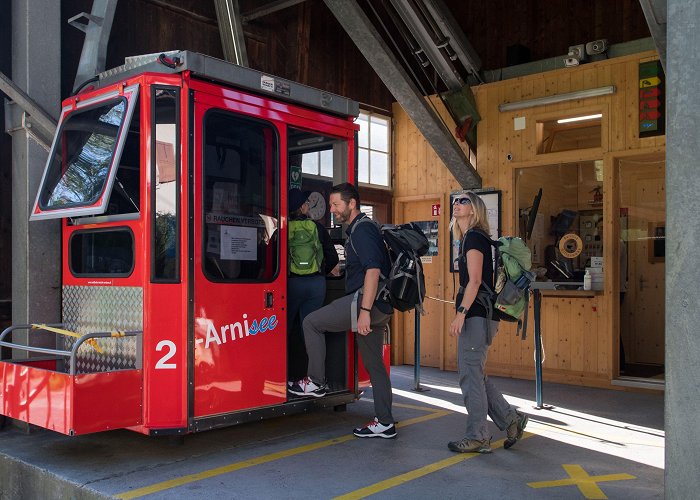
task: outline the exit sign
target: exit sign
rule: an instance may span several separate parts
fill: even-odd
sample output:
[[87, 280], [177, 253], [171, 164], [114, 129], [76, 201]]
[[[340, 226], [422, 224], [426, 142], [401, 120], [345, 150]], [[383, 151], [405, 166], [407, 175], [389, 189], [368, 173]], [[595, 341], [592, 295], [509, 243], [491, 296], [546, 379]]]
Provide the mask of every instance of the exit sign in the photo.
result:
[[648, 62], [640, 63], [639, 68], [639, 137], [647, 137], [665, 134], [664, 85], [664, 77], [663, 70], [659, 61]]

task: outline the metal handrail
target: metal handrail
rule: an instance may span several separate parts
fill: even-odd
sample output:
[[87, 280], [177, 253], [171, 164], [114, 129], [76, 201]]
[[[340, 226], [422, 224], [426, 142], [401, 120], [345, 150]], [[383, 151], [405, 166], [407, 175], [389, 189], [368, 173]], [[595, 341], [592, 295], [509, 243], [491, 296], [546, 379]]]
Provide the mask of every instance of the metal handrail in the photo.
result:
[[[14, 325], [7, 328], [0, 334], [0, 346], [31, 352], [48, 354], [52, 354], [69, 358], [70, 366], [70, 375], [75, 375], [77, 352], [85, 341], [95, 338], [114, 338], [138, 336], [144, 332], [142, 330], [136, 331], [112, 332], [95, 332], [84, 334], [75, 342], [70, 351], [30, 346], [5, 341], [4, 338], [11, 332], [17, 330], [28, 330], [35, 329], [40, 330], [43, 328], [30, 324], [28, 325]], [[58, 323], [54, 324], [46, 324], [45, 326], [56, 328], [62, 328], [64, 323]]]

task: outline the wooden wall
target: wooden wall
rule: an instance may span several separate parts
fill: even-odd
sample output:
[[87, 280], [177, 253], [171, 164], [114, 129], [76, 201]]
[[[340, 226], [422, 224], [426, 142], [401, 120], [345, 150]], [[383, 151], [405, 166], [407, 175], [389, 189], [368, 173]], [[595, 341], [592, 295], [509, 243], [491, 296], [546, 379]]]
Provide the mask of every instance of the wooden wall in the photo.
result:
[[[643, 155], [663, 155], [666, 137], [638, 138], [638, 66], [640, 62], [658, 59], [654, 51], [479, 86], [473, 89], [482, 120], [478, 125], [477, 168], [483, 180], [483, 187], [494, 187], [502, 191], [501, 224], [504, 234], [517, 234], [516, 209], [530, 204], [516, 199], [516, 170], [563, 163], [589, 162], [598, 159], [604, 159], [604, 241], [612, 243], [604, 247], [604, 262], [617, 262], [619, 217], [612, 215], [619, 213], [618, 176], [614, 167], [621, 158], [633, 158]], [[605, 275], [605, 291], [585, 295], [561, 292], [545, 297], [542, 308], [542, 328], [545, 353], [544, 379], [595, 386], [608, 386], [617, 369], [617, 352], [619, 321], [619, 266], [610, 266]], [[441, 225], [447, 225], [449, 216], [448, 193], [460, 187], [399, 105], [394, 103], [394, 188], [395, 204], [428, 197], [440, 197], [444, 208], [439, 219]], [[550, 120], [562, 115], [588, 114], [602, 112], [600, 147], [544, 154], [537, 153], [537, 122]], [[530, 321], [527, 342], [519, 339], [512, 324], [503, 324], [489, 354], [488, 369], [493, 374], [529, 378], [534, 378], [532, 321]], [[605, 86], [616, 86], [615, 94], [525, 109], [515, 112], [498, 112], [499, 104]], [[456, 344], [446, 332], [453, 315], [453, 305], [445, 304], [441, 343], [441, 368], [456, 370]], [[452, 279], [448, 272], [449, 241], [441, 241], [440, 250], [444, 264], [441, 289], [443, 298], [450, 299], [453, 295]], [[399, 320], [395, 325], [395, 362], [413, 362], [403, 356], [404, 337], [413, 333], [403, 331]], [[512, 122], [515, 117], [525, 117], [526, 129], [516, 131]]]

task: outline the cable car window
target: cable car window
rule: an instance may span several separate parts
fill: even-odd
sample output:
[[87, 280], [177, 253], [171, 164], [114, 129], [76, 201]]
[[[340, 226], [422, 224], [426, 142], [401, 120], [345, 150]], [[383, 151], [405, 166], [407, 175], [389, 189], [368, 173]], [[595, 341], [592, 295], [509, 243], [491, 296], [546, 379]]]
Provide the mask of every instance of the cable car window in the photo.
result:
[[203, 184], [204, 221], [203, 240], [203, 272], [211, 281], [226, 282], [257, 281], [271, 282], [277, 275], [279, 267], [279, 169], [278, 136], [275, 128], [263, 122], [220, 111], [209, 111], [204, 117]]
[[139, 212], [138, 188], [140, 179], [138, 85], [132, 85], [95, 98], [77, 101], [63, 108], [58, 130], [49, 155], [37, 198], [30, 220], [34, 220], [104, 214], [121, 214]]
[[126, 277], [132, 273], [134, 266], [134, 237], [132, 231], [128, 228], [81, 231], [72, 233], [69, 243], [69, 260], [71, 273], [77, 277]]
[[127, 106], [126, 99], [120, 98], [90, 109], [70, 115], [64, 124], [47, 174], [47, 180], [39, 200], [41, 209], [65, 207], [94, 203], [103, 191], [116, 146], [117, 138]]
[[132, 118], [129, 124], [123, 149], [116, 165], [116, 172], [105, 215], [136, 213], [140, 212], [140, 190], [141, 168], [140, 141], [140, 97], [135, 104]]
[[179, 206], [180, 177], [179, 172], [180, 160], [179, 137], [179, 91], [175, 88], [153, 88], [152, 135], [151, 156], [152, 223], [152, 281], [163, 282], [179, 282]]

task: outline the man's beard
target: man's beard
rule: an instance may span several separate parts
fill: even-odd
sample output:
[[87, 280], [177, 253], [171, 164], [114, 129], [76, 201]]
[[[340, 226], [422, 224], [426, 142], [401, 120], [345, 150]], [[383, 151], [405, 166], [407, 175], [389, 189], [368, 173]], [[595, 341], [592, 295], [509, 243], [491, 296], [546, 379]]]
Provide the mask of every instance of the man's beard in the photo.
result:
[[348, 207], [346, 210], [341, 213], [336, 214], [335, 218], [338, 222], [342, 223], [346, 223], [349, 219], [351, 215], [351, 209]]

